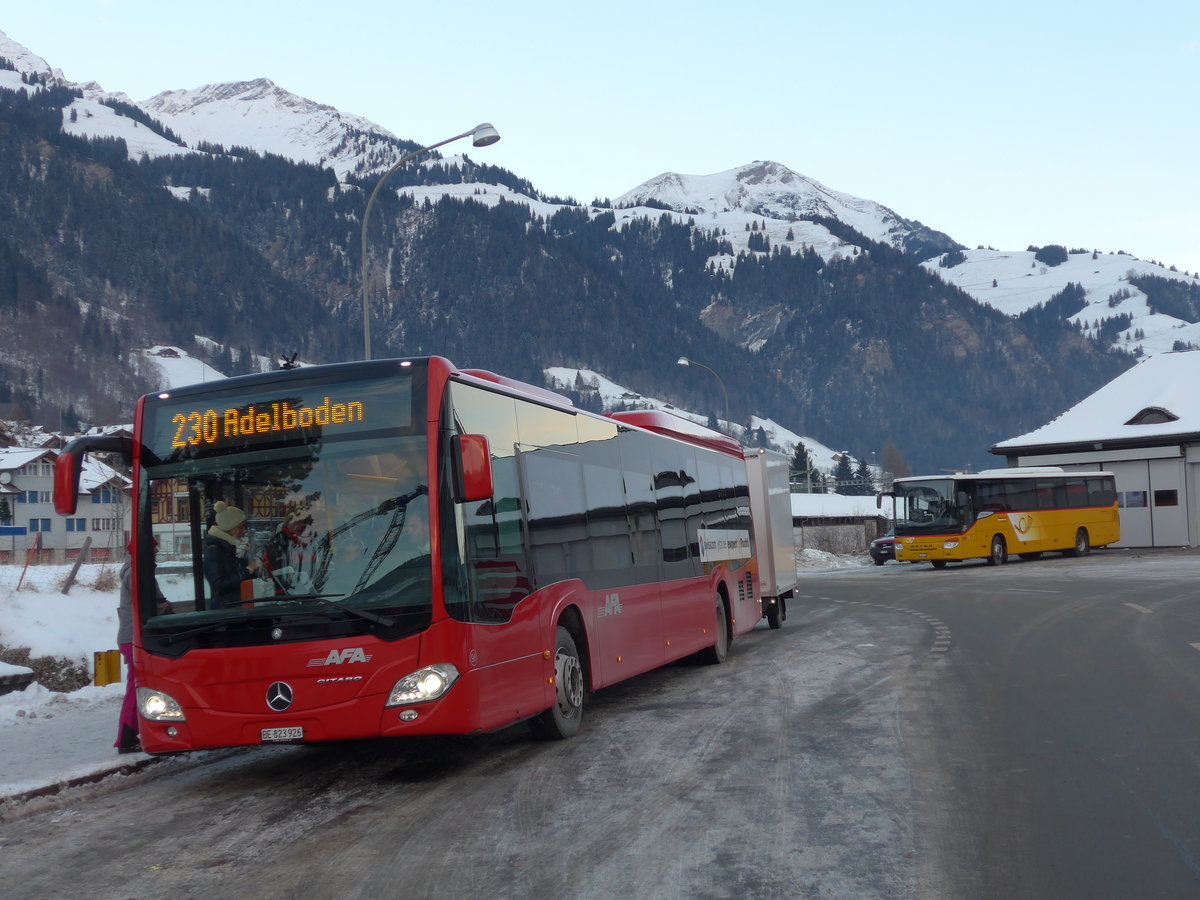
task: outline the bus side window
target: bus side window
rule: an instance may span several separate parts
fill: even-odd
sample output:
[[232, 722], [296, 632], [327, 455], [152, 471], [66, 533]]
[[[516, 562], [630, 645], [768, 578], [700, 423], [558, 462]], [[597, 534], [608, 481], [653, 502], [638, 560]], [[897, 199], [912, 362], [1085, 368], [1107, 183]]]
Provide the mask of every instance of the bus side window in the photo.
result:
[[[487, 435], [491, 458], [493, 493], [491, 499], [451, 505], [443, 523], [443, 580], [448, 613], [461, 621], [508, 621], [513, 607], [530, 592], [531, 586], [522, 533], [524, 516], [518, 484], [516, 449], [518, 441], [516, 407], [514, 399], [456, 382], [451, 387], [453, 417], [446, 419], [466, 432]], [[448, 550], [461, 541], [461, 560]]]

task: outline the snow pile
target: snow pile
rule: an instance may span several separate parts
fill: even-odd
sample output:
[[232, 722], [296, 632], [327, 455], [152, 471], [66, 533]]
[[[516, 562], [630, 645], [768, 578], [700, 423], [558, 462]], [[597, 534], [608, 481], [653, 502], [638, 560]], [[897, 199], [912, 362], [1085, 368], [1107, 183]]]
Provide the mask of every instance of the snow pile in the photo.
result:
[[[115, 577], [118, 566], [111, 564], [88, 564], [80, 567], [76, 582], [65, 596], [60, 589], [72, 566], [32, 566], [25, 570], [20, 566], [0, 566], [0, 646], [14, 649], [27, 648], [31, 658], [52, 657], [85, 661], [90, 671], [93, 652], [116, 648], [118, 590]], [[12, 674], [29, 670], [0, 662], [0, 674]], [[112, 589], [96, 590], [97, 581], [113, 583]]]
[[867, 554], [849, 555], [836, 554], [814, 549], [800, 549], [796, 551], [797, 565], [797, 570], [800, 574], [862, 567], [872, 564], [872, 560]]

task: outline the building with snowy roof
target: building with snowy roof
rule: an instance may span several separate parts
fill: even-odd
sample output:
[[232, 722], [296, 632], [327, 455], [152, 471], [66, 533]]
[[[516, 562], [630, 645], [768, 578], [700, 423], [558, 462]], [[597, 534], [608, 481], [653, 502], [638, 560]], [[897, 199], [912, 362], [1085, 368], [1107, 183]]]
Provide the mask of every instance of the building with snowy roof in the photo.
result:
[[54, 448], [0, 448], [0, 563], [29, 562], [58, 563], [76, 558], [87, 545], [92, 560], [120, 559], [128, 540], [131, 482], [128, 477], [96, 459], [86, 458], [80, 479], [80, 502], [75, 516], [59, 516], [53, 506], [54, 461], [59, 454]]
[[994, 445], [990, 452], [1004, 456], [1010, 466], [1053, 465], [1069, 470], [1109, 470], [1116, 475], [1122, 539], [1116, 546], [1195, 546], [1200, 544], [1200, 389], [1200, 350], [1160, 353], [1148, 357], [1043, 427]]
[[890, 525], [891, 504], [885, 504], [883, 510], [876, 506], [875, 494], [867, 496], [852, 496], [824, 493], [792, 493], [790, 497], [795, 545], [798, 550], [813, 549], [834, 553], [847, 553], [866, 552], [872, 540], [884, 533]]

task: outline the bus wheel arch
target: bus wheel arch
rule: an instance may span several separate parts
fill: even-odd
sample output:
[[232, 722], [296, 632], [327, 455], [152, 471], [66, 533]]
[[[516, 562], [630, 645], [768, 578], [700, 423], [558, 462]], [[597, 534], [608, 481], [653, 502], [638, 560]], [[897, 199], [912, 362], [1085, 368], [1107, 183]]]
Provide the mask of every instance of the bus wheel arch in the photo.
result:
[[1008, 558], [1007, 544], [1003, 535], [997, 534], [992, 537], [990, 545], [990, 552], [986, 562], [990, 565], [1007, 564]]
[[[554, 668], [555, 700], [553, 705], [529, 721], [530, 729], [535, 737], [546, 740], [562, 740], [574, 736], [581, 728], [588, 682], [583, 652], [580, 648], [583, 635], [581, 623], [574, 617], [564, 614], [559, 620], [556, 629], [553, 662]], [[580, 640], [576, 639], [570, 624], [575, 624]]]
[[1081, 527], [1077, 529], [1074, 546], [1070, 550], [1066, 551], [1065, 555], [1073, 557], [1081, 557], [1087, 555], [1090, 551], [1091, 547], [1089, 534], [1085, 527]]
[[714, 644], [700, 651], [699, 659], [703, 662], [709, 664], [719, 664], [725, 661], [731, 641], [731, 621], [729, 611], [729, 596], [725, 584], [721, 583], [717, 588], [715, 595], [716, 631]]

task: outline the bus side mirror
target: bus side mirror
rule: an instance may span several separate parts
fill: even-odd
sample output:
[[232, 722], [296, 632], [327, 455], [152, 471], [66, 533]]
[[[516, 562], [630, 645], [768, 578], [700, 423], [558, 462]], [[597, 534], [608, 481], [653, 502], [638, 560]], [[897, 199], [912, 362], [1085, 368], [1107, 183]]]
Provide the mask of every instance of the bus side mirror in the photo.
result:
[[79, 483], [82, 465], [82, 457], [62, 452], [55, 461], [53, 497], [56, 514], [69, 516], [74, 515], [77, 508]]
[[94, 436], [75, 439], [68, 443], [55, 460], [54, 477], [54, 510], [61, 515], [74, 515], [77, 509], [80, 477], [83, 458], [89, 452], [117, 453], [121, 455], [126, 464], [133, 464], [133, 442], [131, 438], [118, 436]]
[[473, 434], [452, 435], [452, 449], [455, 459], [456, 476], [455, 497], [456, 502], [473, 502], [491, 498], [494, 492], [491, 462], [490, 447], [486, 436]]

